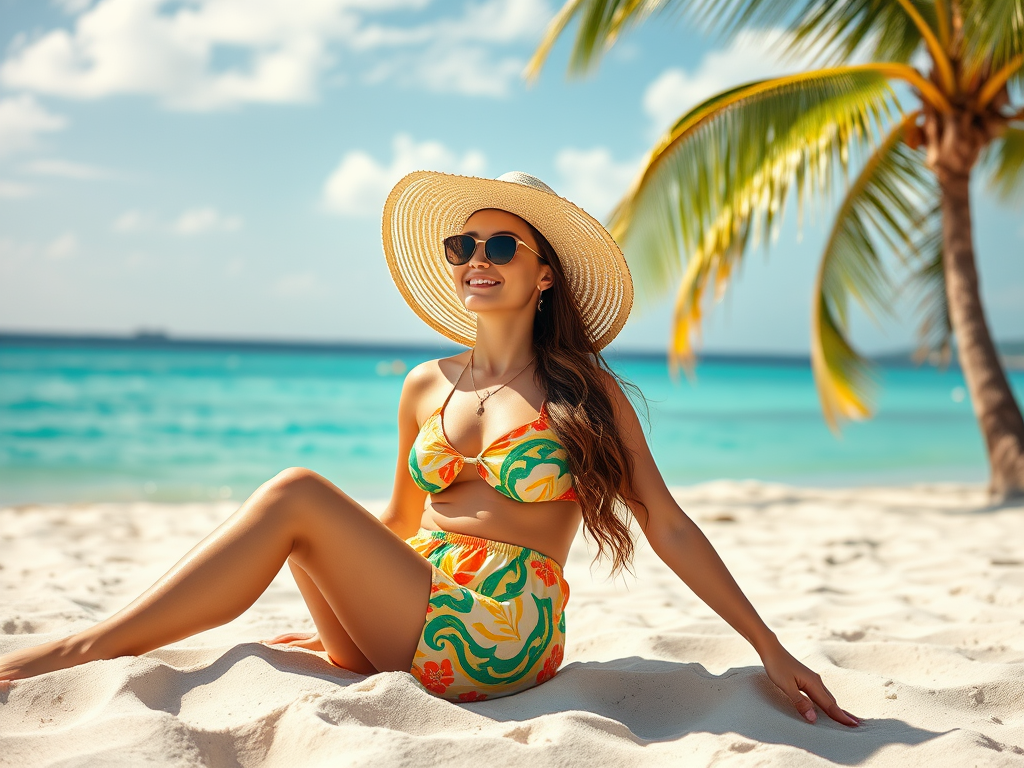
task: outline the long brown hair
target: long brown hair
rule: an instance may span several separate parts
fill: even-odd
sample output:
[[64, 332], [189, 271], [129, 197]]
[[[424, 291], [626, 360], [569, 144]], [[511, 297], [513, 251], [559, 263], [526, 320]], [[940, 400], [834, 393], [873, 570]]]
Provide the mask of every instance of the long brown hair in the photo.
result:
[[554, 279], [553, 285], [542, 293], [542, 310], [536, 314], [533, 333], [538, 383], [545, 392], [551, 425], [565, 446], [577, 496], [582, 510], [585, 531], [593, 537], [598, 547], [595, 563], [609, 548], [612, 558], [612, 576], [631, 564], [635, 546], [628, 527], [630, 509], [643, 508], [647, 519], [650, 514], [635, 493], [633, 457], [622, 436], [615, 419], [612, 397], [607, 388], [605, 373], [626, 390], [643, 400], [640, 390], [611, 369], [590, 337], [556, 252], [536, 228], [526, 222], [536, 239], [540, 252], [551, 267]]

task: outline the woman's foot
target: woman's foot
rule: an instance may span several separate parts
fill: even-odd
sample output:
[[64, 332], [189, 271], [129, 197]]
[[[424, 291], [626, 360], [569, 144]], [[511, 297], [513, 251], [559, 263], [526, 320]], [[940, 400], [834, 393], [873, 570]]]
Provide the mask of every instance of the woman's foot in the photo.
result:
[[32, 677], [54, 671], [71, 667], [100, 658], [96, 653], [90, 653], [88, 645], [81, 642], [75, 638], [66, 638], [11, 652], [0, 656], [0, 691], [9, 690], [11, 681]]

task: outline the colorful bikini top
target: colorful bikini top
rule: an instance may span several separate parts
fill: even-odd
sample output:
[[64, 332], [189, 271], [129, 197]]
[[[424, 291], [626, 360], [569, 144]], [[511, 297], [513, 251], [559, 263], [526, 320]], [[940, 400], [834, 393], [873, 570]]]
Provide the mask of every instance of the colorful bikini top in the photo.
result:
[[474, 464], [482, 479], [503, 495], [520, 502], [573, 501], [577, 499], [568, 465], [568, 453], [549, 424], [545, 402], [534, 421], [511, 430], [494, 441], [475, 457], [464, 457], [452, 446], [445, 433], [443, 423], [444, 410], [454, 391], [454, 386], [443, 404], [424, 421], [410, 451], [409, 468], [415, 484], [427, 493], [437, 493], [450, 486], [466, 464]]

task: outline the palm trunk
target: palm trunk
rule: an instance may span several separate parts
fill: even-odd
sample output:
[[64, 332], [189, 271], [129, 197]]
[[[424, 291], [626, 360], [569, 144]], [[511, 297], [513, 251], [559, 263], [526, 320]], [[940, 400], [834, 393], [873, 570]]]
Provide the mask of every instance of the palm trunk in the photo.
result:
[[973, 245], [969, 192], [970, 164], [965, 168], [955, 161], [971, 152], [948, 155], [936, 170], [940, 188], [943, 223], [943, 263], [950, 320], [957, 344], [959, 360], [979, 425], [986, 444], [991, 472], [989, 491], [997, 502], [1024, 495], [1024, 418], [1011, 390], [988, 328], [980, 295]]

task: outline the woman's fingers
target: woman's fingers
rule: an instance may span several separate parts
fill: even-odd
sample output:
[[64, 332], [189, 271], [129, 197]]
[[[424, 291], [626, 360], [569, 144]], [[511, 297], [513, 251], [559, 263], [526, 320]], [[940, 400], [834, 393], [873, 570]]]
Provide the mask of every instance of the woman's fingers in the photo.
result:
[[263, 644], [270, 645], [284, 645], [288, 647], [295, 647], [320, 652], [325, 650], [323, 643], [317, 632], [307, 633], [294, 632], [284, 634], [268, 640], [259, 641]]
[[262, 643], [269, 645], [291, 643], [297, 641], [303, 641], [312, 639], [316, 633], [297, 633], [293, 632], [280, 635], [271, 639], [259, 641]]
[[[803, 689], [818, 706], [835, 721], [851, 727], [859, 725], [859, 721], [840, 708], [835, 698], [822, 682], [820, 677], [816, 675], [810, 681], [802, 686]], [[807, 718], [806, 711], [798, 703], [797, 708], [811, 723], [816, 719]], [[806, 706], [810, 706], [813, 715], [813, 708], [808, 701]], [[806, 703], [806, 698], [800, 696]]]
[[283, 635], [280, 635], [273, 638], [258, 641], [263, 644], [270, 645], [279, 644], [287, 641], [294, 636], [291, 634], [287, 634]]
[[860, 724], [858, 719], [841, 709], [832, 695], [824, 685], [819, 678], [813, 678], [805, 682], [798, 682], [794, 680], [793, 685], [784, 691], [802, 717], [810, 723], [816, 723], [817, 717], [814, 705], [816, 704], [835, 721], [854, 728]]
[[791, 687], [784, 689], [784, 691], [802, 717], [812, 724], [816, 721], [817, 716], [812, 703], [800, 690], [794, 681]]
[[812, 670], [801, 663], [779, 645], [777, 648], [767, 650], [762, 656], [765, 670], [772, 682], [786, 695], [803, 718], [812, 724], [817, 721], [817, 715], [814, 707], [815, 703], [835, 721], [851, 727], [859, 725], [860, 721], [854, 716], [840, 708], [835, 698], [825, 686], [820, 676]]

